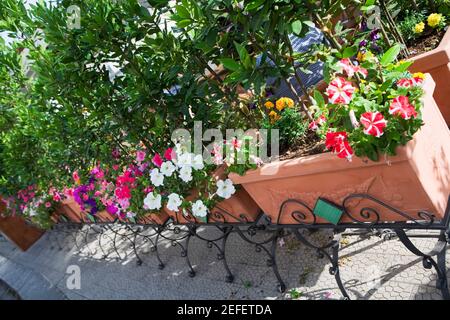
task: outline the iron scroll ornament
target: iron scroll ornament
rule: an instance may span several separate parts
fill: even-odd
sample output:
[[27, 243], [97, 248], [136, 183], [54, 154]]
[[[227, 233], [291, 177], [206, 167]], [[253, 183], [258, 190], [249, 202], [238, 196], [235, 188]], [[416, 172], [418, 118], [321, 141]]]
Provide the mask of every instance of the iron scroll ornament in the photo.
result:
[[420, 211], [417, 213], [417, 217], [413, 217], [410, 215], [368, 194], [351, 194], [346, 197], [342, 202], [342, 206], [344, 210], [344, 214], [351, 219], [354, 223], [367, 225], [369, 227], [385, 221], [382, 221], [381, 216], [378, 210], [372, 207], [364, 207], [359, 210], [359, 216], [364, 219], [361, 220], [352, 215], [350, 209], [348, 208], [348, 204], [351, 200], [358, 199], [368, 200], [373, 202], [394, 213], [401, 217], [405, 218], [405, 220], [418, 225], [425, 226], [430, 226], [434, 224], [435, 220], [435, 215], [426, 211]]
[[[422, 210], [418, 212], [416, 217], [406, 213], [368, 194], [359, 193], [355, 194], [351, 194], [345, 197], [342, 202], [342, 205], [335, 204], [336, 207], [342, 208], [343, 212], [343, 216], [347, 216], [352, 222], [350, 223], [357, 225], [362, 225], [368, 228], [375, 225], [386, 222], [382, 219], [382, 215], [378, 209], [367, 205], [361, 208], [358, 213], [352, 213], [350, 206], [350, 202], [356, 199], [370, 201], [388, 211], [394, 213], [408, 222], [424, 227], [432, 226], [435, 222], [435, 215], [429, 212]], [[314, 210], [304, 202], [298, 199], [288, 199], [283, 201], [279, 210], [276, 224], [280, 226], [284, 214], [290, 215], [291, 218], [298, 224], [306, 227], [321, 224], [317, 222], [317, 217], [314, 213]], [[297, 207], [286, 212], [286, 208], [290, 205], [294, 205]], [[322, 198], [332, 203], [332, 201]]]

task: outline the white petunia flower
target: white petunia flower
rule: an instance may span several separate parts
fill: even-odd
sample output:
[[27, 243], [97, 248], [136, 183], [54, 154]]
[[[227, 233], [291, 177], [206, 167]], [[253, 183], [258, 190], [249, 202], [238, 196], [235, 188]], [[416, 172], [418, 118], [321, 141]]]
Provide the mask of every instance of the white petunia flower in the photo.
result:
[[179, 177], [185, 182], [189, 182], [193, 179], [192, 174], [192, 168], [189, 166], [186, 165], [182, 167], [181, 168], [179, 172]]
[[161, 173], [160, 172], [158, 168], [154, 168], [150, 173], [150, 178], [152, 183], [155, 187], [162, 186], [164, 182], [164, 175]]
[[203, 218], [207, 216], [207, 212], [208, 210], [207, 208], [201, 200], [197, 200], [196, 202], [192, 204], [192, 211], [194, 216]]
[[193, 154], [191, 153], [185, 152], [187, 153], [183, 153], [177, 156], [177, 166], [181, 168], [187, 166], [192, 166], [193, 158]]
[[225, 199], [229, 199], [235, 192], [236, 190], [231, 180], [229, 179], [224, 180], [218, 180], [216, 184], [217, 188], [217, 190], [216, 194], [221, 197]]
[[198, 154], [194, 156], [192, 160], [192, 165], [195, 170], [200, 170], [204, 168], [204, 164], [202, 155]]
[[161, 195], [157, 194], [156, 197], [153, 193], [149, 193], [144, 200], [144, 204], [145, 208], [149, 210], [153, 210], [157, 209], [157, 210], [161, 209]]
[[167, 208], [172, 211], [177, 211], [179, 210], [179, 206], [182, 204], [182, 200], [180, 196], [179, 195], [175, 193], [171, 193], [168, 197], [168, 199]]
[[176, 168], [175, 167], [171, 161], [165, 161], [167, 162], [163, 162], [160, 168], [161, 173], [166, 176], [169, 177], [172, 175]]

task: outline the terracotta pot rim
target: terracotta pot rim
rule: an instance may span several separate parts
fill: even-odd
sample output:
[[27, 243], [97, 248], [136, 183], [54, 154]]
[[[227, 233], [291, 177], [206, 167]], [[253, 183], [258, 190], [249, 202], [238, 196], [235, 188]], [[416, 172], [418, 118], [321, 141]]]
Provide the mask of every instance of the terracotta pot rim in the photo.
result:
[[[445, 34], [440, 43], [436, 48], [432, 50], [410, 58], [408, 60], [414, 61], [414, 64], [418, 64], [421, 63], [426, 64], [426, 69], [428, 70], [436, 68], [442, 65], [447, 65], [450, 61], [450, 26]], [[429, 58], [433, 57], [433, 59]]]
[[[283, 169], [295, 166], [301, 166], [304, 168], [298, 172], [297, 176], [304, 176], [319, 173], [325, 173], [338, 170], [346, 171], [360, 167], [367, 167], [398, 163], [408, 161], [412, 158], [416, 143], [417, 132], [413, 139], [406, 144], [406, 146], [402, 146], [397, 149], [397, 155], [381, 157], [379, 161], [365, 161], [355, 156], [351, 162], [339, 158], [334, 154], [327, 152], [315, 155], [306, 156], [282, 161], [278, 161], [266, 164], [257, 169], [248, 171], [245, 175], [241, 176], [233, 172], [229, 176], [232, 181], [237, 184], [241, 184], [285, 178], [292, 176], [292, 172], [285, 173]], [[435, 83], [430, 74], [427, 74], [423, 85], [424, 90], [434, 93]], [[330, 161], [333, 162], [333, 167], [329, 166]], [[328, 164], [328, 167], [324, 167], [323, 164]], [[450, 136], [450, 129], [448, 132]], [[444, 119], [441, 120], [445, 123]]]

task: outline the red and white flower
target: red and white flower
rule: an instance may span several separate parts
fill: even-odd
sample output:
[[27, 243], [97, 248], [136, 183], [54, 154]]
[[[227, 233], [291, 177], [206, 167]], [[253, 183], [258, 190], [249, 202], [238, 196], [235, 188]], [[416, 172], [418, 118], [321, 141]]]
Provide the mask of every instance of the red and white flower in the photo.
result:
[[346, 132], [328, 132], [326, 136], [326, 147], [334, 153], [340, 158], [345, 158], [350, 161], [351, 161], [353, 154], [353, 150], [350, 145], [348, 141], [347, 134]]
[[345, 72], [349, 78], [353, 77], [354, 73], [354, 67], [351, 61], [347, 58], [345, 59], [341, 59], [338, 63], [337, 65], [341, 68], [341, 72]]
[[383, 131], [384, 129], [387, 125], [387, 120], [385, 120], [383, 115], [379, 112], [367, 112], [363, 114], [362, 113], [360, 120], [365, 129], [363, 131], [365, 134], [370, 135], [377, 137], [377, 138], [382, 136], [384, 132]]
[[356, 72], [365, 78], [366, 78], [368, 74], [368, 71], [364, 68], [360, 66], [357, 66], [352, 63], [350, 59], [346, 58], [342, 59], [338, 62], [338, 66], [342, 69], [341, 70], [346, 73], [349, 78], [353, 77]]
[[331, 82], [326, 90], [329, 99], [331, 103], [336, 104], [349, 104], [352, 99], [353, 94], [355, 90], [351, 82], [347, 81], [343, 77], [338, 77]]
[[415, 86], [421, 86], [423, 83], [424, 79], [420, 77], [414, 77], [412, 80]]
[[364, 78], [366, 78], [368, 76], [368, 72], [367, 69], [364, 68], [360, 66], [355, 66], [354, 69], [355, 73], [361, 74], [360, 75]]
[[309, 129], [314, 131], [318, 129], [319, 127], [319, 126], [323, 125], [326, 121], [326, 119], [324, 115], [321, 115], [318, 119], [311, 121], [308, 127]]
[[391, 104], [389, 108], [389, 113], [394, 115], [398, 115], [404, 119], [407, 120], [411, 118], [412, 117], [416, 118], [417, 117], [417, 113], [413, 105], [410, 104], [408, 97], [404, 96], [399, 96], [394, 99]]
[[414, 79], [403, 78], [397, 81], [397, 86], [401, 88], [410, 88], [414, 86], [415, 84], [413, 80]]

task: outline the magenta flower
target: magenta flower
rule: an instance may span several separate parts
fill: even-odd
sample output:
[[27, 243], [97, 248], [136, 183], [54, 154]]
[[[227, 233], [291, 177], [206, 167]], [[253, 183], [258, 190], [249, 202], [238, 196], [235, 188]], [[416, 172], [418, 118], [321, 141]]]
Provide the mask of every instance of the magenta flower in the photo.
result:
[[169, 161], [171, 161], [173, 158], [173, 149], [171, 148], [167, 148], [167, 149], [164, 153], [164, 158]]
[[162, 167], [161, 166], [163, 162], [163, 160], [159, 154], [158, 153], [156, 154], [155, 155], [152, 160], [153, 164], [158, 167]]

